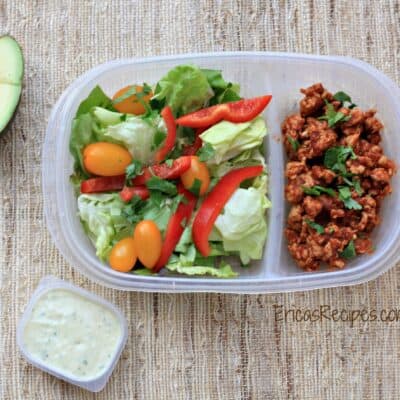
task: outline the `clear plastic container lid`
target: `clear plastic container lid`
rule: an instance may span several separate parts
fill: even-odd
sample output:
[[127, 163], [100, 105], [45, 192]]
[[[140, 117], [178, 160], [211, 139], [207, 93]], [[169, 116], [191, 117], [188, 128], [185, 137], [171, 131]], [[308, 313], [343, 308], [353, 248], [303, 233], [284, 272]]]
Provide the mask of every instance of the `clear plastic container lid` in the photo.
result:
[[[65, 381], [93, 392], [98, 392], [104, 388], [112, 373], [126, 344], [128, 332], [127, 323], [125, 318], [119, 309], [102, 298], [53, 276], [47, 276], [41, 280], [29, 301], [17, 327], [17, 343], [24, 358], [31, 364], [40, 369]], [[92, 378], [79, 378], [67, 373], [36, 357], [27, 348], [24, 338], [24, 331], [31, 318], [34, 308], [40, 299], [48, 293], [56, 289], [60, 289], [72, 292], [89, 301], [104, 307], [112, 313], [117, 319], [121, 329], [121, 334], [118, 340], [113, 353], [104, 370]]]
[[[287, 115], [296, 111], [300, 97], [299, 89], [320, 81], [331, 91], [346, 91], [362, 109], [376, 108], [385, 126], [382, 145], [387, 155], [400, 165], [400, 137], [397, 133], [400, 122], [400, 91], [393, 81], [368, 64], [351, 58], [279, 53], [249, 52], [223, 52], [137, 59], [116, 60], [99, 66], [84, 74], [68, 87], [54, 107], [49, 121], [43, 150], [42, 173], [45, 211], [48, 227], [55, 243], [67, 260], [77, 269], [92, 279], [106, 286], [127, 290], [175, 292], [206, 291], [240, 293], [259, 293], [303, 290], [361, 283], [374, 278], [396, 263], [400, 246], [400, 174], [392, 178], [393, 194], [384, 201], [381, 212], [382, 223], [375, 229], [372, 237], [376, 250], [372, 255], [357, 256], [343, 270], [306, 272], [299, 269], [288, 253], [283, 232], [288, 209], [284, 197], [284, 184], [285, 153], [279, 139], [281, 135], [280, 126]], [[73, 161], [68, 148], [72, 120], [81, 101], [86, 98], [95, 85], [99, 85], [109, 94], [130, 83], [142, 82], [155, 83], [171, 68], [182, 63], [193, 63], [205, 68], [221, 69], [227, 80], [240, 83], [242, 96], [251, 97], [270, 93], [274, 97], [264, 114], [270, 132], [265, 141], [265, 152], [270, 174], [268, 195], [272, 201], [272, 207], [269, 211], [269, 232], [263, 258], [246, 269], [238, 268], [239, 277], [232, 279], [220, 279], [203, 277], [165, 276], [140, 276], [116, 272], [97, 259], [94, 248], [85, 234], [78, 218], [76, 199], [69, 180], [73, 167]]]

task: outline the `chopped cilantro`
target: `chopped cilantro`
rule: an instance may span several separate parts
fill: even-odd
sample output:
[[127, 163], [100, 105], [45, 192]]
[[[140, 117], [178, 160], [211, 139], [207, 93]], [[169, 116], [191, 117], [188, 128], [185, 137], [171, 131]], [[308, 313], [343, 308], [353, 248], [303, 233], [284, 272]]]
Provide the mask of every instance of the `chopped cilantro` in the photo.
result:
[[330, 188], [326, 188], [318, 185], [316, 185], [312, 187], [308, 187], [302, 186], [303, 192], [308, 195], [317, 196], [322, 194], [320, 193], [325, 193], [332, 197], [334, 197], [337, 195], [336, 194], [334, 190]]
[[300, 142], [299, 144], [298, 140], [294, 139], [290, 136], [287, 136], [287, 138], [294, 151], [296, 152], [300, 146]]
[[193, 144], [195, 140], [196, 135], [194, 129], [187, 127], [179, 126], [178, 129], [178, 137], [183, 138], [184, 138], [186, 143], [189, 145]]
[[347, 107], [351, 109], [357, 106], [353, 103], [351, 97], [346, 93], [342, 91], [338, 91], [340, 92], [334, 93], [336, 94], [332, 97], [336, 100], [342, 103], [343, 106], [346, 102], [350, 104]]
[[344, 175], [348, 174], [346, 167], [346, 161], [350, 156], [352, 160], [358, 158], [351, 147], [339, 146], [329, 148], [325, 153], [324, 160], [324, 166], [339, 174]]
[[151, 88], [148, 84], [144, 83], [143, 84], [140, 91], [137, 90], [135, 85], [131, 85], [127, 91], [120, 96], [113, 100], [112, 103], [114, 105], [120, 103], [129, 98], [132, 96], [136, 96], [134, 100], [131, 100], [135, 103], [138, 102], [143, 105], [146, 111], [146, 114], [151, 113], [151, 109], [149, 103], [143, 100], [145, 96], [151, 93], [152, 89]]
[[204, 162], [209, 160], [214, 156], [215, 152], [215, 151], [211, 144], [207, 143], [206, 143], [198, 150], [197, 155], [198, 156], [200, 161]]
[[325, 115], [318, 118], [320, 120], [326, 120], [328, 123], [328, 127], [332, 127], [338, 123], [347, 121], [351, 118], [348, 116], [339, 111], [336, 111], [333, 105], [325, 100], [326, 104], [326, 113]]
[[363, 193], [363, 189], [362, 188], [359, 180], [353, 180], [352, 182], [355, 190], [360, 197]]
[[354, 247], [354, 242], [352, 239], [340, 254], [340, 256], [346, 259], [350, 259], [356, 256], [355, 245]]
[[158, 149], [159, 147], [164, 141], [166, 137], [166, 133], [164, 131], [158, 130], [157, 130], [154, 136], [152, 147], [152, 150]]
[[196, 196], [199, 197], [200, 193], [200, 192], [202, 181], [196, 178], [195, 179], [192, 186], [189, 190]]
[[324, 232], [324, 227], [315, 222], [308, 219], [305, 219], [305, 222], [312, 228], [317, 231], [318, 234], [323, 234]]
[[126, 182], [128, 185], [129, 186], [130, 185], [130, 181], [136, 177], [137, 175], [141, 175], [143, 173], [142, 168], [143, 166], [141, 162], [137, 160], [133, 160], [131, 164], [126, 168]]
[[165, 164], [169, 167], [171, 168], [173, 164], [174, 160], [172, 159], [167, 159], [166, 161], [165, 159]]
[[351, 192], [349, 187], [345, 186], [340, 186], [339, 189], [339, 199], [344, 202], [345, 207], [349, 209], [360, 210], [362, 209], [362, 206], [356, 201], [351, 197]]
[[171, 195], [175, 195], [177, 194], [177, 190], [176, 186], [172, 183], [168, 181], [155, 176], [152, 176], [146, 183], [147, 188], [150, 190], [155, 190]]

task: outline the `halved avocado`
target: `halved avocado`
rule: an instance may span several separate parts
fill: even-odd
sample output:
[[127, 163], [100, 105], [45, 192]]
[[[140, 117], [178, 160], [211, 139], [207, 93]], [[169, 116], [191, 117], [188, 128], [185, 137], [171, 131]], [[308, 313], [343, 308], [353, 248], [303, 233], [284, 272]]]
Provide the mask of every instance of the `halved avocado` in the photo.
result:
[[22, 81], [24, 69], [24, 62], [21, 49], [15, 39], [9, 36], [0, 37], [0, 133], [3, 132], [12, 118], [16, 110], [19, 103], [22, 87]]

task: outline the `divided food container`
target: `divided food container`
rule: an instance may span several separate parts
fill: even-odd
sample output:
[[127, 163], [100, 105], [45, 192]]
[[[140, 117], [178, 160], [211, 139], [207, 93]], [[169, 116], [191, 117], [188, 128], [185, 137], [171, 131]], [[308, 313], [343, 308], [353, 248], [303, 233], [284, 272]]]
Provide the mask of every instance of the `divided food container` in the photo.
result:
[[[400, 174], [395, 175], [392, 181], [393, 194], [385, 200], [381, 212], [382, 222], [375, 230], [372, 238], [376, 247], [375, 252], [371, 255], [360, 256], [349, 262], [345, 269], [333, 271], [304, 272], [297, 267], [288, 253], [283, 232], [288, 208], [284, 198], [284, 179], [285, 156], [280, 139], [280, 125], [287, 115], [296, 111], [300, 97], [299, 89], [320, 81], [332, 92], [342, 90], [350, 94], [354, 101], [362, 108], [377, 108], [379, 118], [384, 122], [383, 146], [387, 155], [400, 165], [400, 90], [391, 80], [368, 64], [351, 58], [281, 53], [249, 52], [222, 52], [173, 56], [117, 60], [98, 66], [83, 75], [67, 88], [55, 106], [50, 117], [43, 150], [42, 171], [45, 213], [48, 227], [57, 246], [71, 265], [92, 279], [106, 286], [126, 290], [169, 292], [193, 292], [198, 291], [244, 293], [257, 293], [295, 291], [361, 283], [374, 278], [388, 269], [399, 259], [400, 241]], [[266, 157], [270, 174], [269, 194], [272, 204], [268, 217], [269, 231], [263, 259], [247, 268], [236, 268], [241, 275], [234, 279], [196, 278], [180, 276], [141, 276], [118, 273], [97, 259], [94, 248], [85, 234], [78, 218], [76, 200], [68, 178], [72, 172], [73, 161], [68, 149], [72, 121], [80, 102], [85, 99], [95, 85], [99, 85], [110, 95], [119, 88], [131, 83], [142, 82], [153, 84], [171, 68], [181, 63], [192, 63], [206, 68], [221, 69], [227, 80], [240, 83], [242, 96], [247, 97], [257, 96], [270, 93], [274, 97], [264, 114], [270, 131], [265, 141]]]

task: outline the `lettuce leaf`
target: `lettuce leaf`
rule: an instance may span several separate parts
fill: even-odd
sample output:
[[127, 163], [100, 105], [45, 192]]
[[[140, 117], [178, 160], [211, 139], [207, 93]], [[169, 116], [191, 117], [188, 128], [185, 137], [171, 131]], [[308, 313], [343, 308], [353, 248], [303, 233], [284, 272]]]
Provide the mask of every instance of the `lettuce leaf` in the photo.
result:
[[124, 204], [120, 198], [118, 193], [112, 194], [81, 194], [78, 198], [78, 213], [84, 228], [88, 236], [93, 243], [96, 249], [96, 254], [102, 261], [106, 261], [113, 246], [117, 241], [132, 234], [132, 226], [127, 219], [123, 216], [122, 211]]
[[214, 95], [214, 93], [208, 81], [206, 76], [201, 69], [193, 65], [180, 65], [170, 70], [157, 84], [154, 95], [151, 101], [152, 107], [161, 107], [168, 104], [176, 117], [199, 109], [205, 106]]
[[169, 271], [192, 276], [195, 275], [199, 276], [202, 275], [208, 275], [213, 276], [219, 278], [233, 278], [239, 275], [235, 272], [234, 272], [231, 267], [228, 263], [222, 261], [219, 267], [199, 266], [201, 265], [190, 266], [186, 266], [179, 262], [170, 263], [166, 267]]
[[235, 157], [244, 151], [258, 147], [262, 144], [263, 140], [267, 133], [267, 129], [263, 118], [258, 117], [251, 121], [243, 123], [232, 123], [227, 121], [223, 121], [213, 126], [201, 134], [200, 136], [203, 142], [212, 146], [214, 150], [214, 156], [208, 163], [217, 164]]
[[266, 174], [264, 178], [257, 182], [258, 187], [251, 187], [247, 189], [240, 188], [236, 190], [225, 206], [223, 212], [218, 217], [215, 223], [214, 228], [222, 239], [223, 247], [225, 251], [238, 253], [243, 264], [247, 264], [253, 259], [261, 259], [267, 235], [267, 226], [265, 218], [265, 211], [271, 204], [265, 195], [266, 183]]
[[81, 102], [78, 108], [75, 118], [77, 118], [82, 115], [88, 113], [92, 108], [97, 106], [100, 107], [111, 110], [114, 110], [111, 99], [107, 96], [99, 86], [96, 86], [91, 92], [87, 98]]
[[173, 255], [166, 266], [166, 269], [172, 272], [189, 275], [209, 275], [220, 278], [229, 278], [236, 277], [238, 274], [232, 270], [231, 266], [224, 261], [221, 261], [217, 267], [216, 264], [216, 258], [213, 254], [206, 258], [199, 256], [193, 243], [191, 244], [184, 253], [179, 254], [179, 256]]

